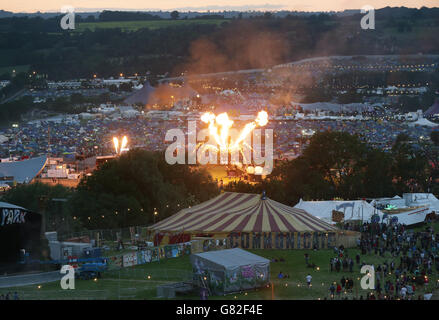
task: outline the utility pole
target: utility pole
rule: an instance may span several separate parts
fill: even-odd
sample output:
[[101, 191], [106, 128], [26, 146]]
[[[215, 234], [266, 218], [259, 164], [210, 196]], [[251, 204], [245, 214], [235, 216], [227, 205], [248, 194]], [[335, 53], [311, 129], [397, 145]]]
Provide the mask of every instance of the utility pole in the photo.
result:
[[48, 156], [50, 156], [51, 149], [50, 144], [50, 124], [48, 127]]
[[39, 197], [39, 210], [42, 217], [41, 226], [41, 238], [43, 238], [44, 240], [46, 229], [46, 211], [48, 196], [44, 195]]
[[[54, 202], [58, 202], [58, 212], [57, 216], [63, 218], [61, 219], [65, 218], [60, 214], [62, 210], [62, 203], [68, 202], [66, 198], [51, 198], [53, 199], [49, 199]], [[70, 227], [69, 229], [70, 224], [69, 223], [69, 219], [66, 219], [67, 228], [66, 228], [70, 234]]]
[[[56, 202], [67, 202], [67, 199], [63, 198], [51, 198], [51, 199], [46, 195], [42, 195], [39, 199], [39, 209], [40, 213], [42, 216], [41, 231], [41, 235], [43, 239], [45, 237], [45, 233], [47, 229], [47, 202], [50, 200]], [[61, 208], [61, 203], [59, 206], [59, 211]]]

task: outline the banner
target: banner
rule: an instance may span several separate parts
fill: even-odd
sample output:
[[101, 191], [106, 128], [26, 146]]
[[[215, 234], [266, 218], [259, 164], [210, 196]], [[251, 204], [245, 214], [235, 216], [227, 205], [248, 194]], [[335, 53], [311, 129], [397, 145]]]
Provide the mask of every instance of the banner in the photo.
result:
[[137, 265], [137, 253], [135, 252], [131, 253], [130, 253], [123, 255], [123, 267], [128, 267], [132, 266]]

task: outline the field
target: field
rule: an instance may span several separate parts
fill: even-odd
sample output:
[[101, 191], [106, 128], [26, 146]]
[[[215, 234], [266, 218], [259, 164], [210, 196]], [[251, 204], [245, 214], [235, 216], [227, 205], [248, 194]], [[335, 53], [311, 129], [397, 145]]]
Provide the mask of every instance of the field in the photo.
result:
[[18, 66], [14, 66], [0, 67], [0, 75], [7, 73], [12, 74], [14, 69], [17, 74], [21, 72], [27, 72], [29, 69], [30, 65], [16, 65]]
[[80, 32], [84, 32], [87, 28], [93, 31], [97, 28], [120, 28], [124, 31], [135, 31], [142, 28], [159, 29], [159, 28], [174, 27], [183, 25], [194, 24], [216, 24], [218, 25], [228, 20], [225, 19], [191, 19], [189, 20], [157, 20], [135, 21], [120, 21], [98, 22], [86, 22], [78, 23], [75, 27], [75, 31]]
[[[175, 282], [191, 279], [191, 267], [188, 256], [183, 257], [176, 258], [105, 273], [102, 278], [94, 280], [76, 280], [76, 290], [62, 290], [58, 282], [42, 284], [40, 288], [36, 285], [16, 288], [0, 289], [0, 294], [17, 291], [21, 299], [156, 299], [156, 285]], [[341, 297], [366, 296], [368, 292], [360, 288], [359, 280], [363, 275], [359, 273], [359, 268], [356, 264], [353, 272], [330, 272], [329, 261], [334, 255], [332, 250], [307, 251], [303, 250], [290, 251], [280, 250], [253, 250], [252, 252], [270, 259], [283, 257], [286, 262], [272, 262], [270, 266], [271, 270], [271, 279], [274, 287], [235, 293], [224, 296], [213, 296], [208, 299], [250, 299], [254, 300], [267, 299], [320, 299], [329, 298], [329, 285], [335, 281], [340, 282], [342, 276], [349, 277], [354, 280], [354, 292], [343, 292]], [[384, 258], [373, 255], [362, 256], [361, 260], [367, 264], [377, 264], [393, 260], [388, 253]], [[414, 298], [428, 290], [435, 290], [438, 280], [436, 276], [431, 276], [429, 288], [417, 288]], [[309, 252], [310, 262], [315, 264], [316, 268], [307, 268], [305, 264], [304, 253]], [[305, 278], [308, 272], [312, 275], [312, 288], [307, 288]], [[199, 299], [197, 294], [181, 296], [176, 297], [180, 299]], [[280, 271], [289, 275], [289, 279], [278, 279], [277, 276]], [[358, 251], [357, 249], [349, 249], [348, 254], [354, 258]], [[393, 274], [386, 276], [394, 280]]]

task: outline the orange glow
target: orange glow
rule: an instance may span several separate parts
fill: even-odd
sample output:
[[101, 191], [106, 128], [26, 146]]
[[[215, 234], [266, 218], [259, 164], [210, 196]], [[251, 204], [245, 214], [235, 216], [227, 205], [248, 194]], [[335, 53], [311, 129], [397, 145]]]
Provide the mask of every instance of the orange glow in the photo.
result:
[[209, 124], [209, 132], [210, 136], [214, 138], [215, 142], [220, 146], [220, 149], [228, 151], [242, 150], [242, 143], [255, 128], [259, 126], [261, 127], [266, 125], [268, 122], [268, 113], [265, 111], [260, 111], [257, 116], [255, 120], [245, 125], [238, 137], [234, 142], [228, 143], [229, 133], [230, 128], [233, 126], [233, 120], [229, 119], [227, 112], [222, 113], [217, 116], [211, 112], [204, 113], [201, 117], [201, 121]]

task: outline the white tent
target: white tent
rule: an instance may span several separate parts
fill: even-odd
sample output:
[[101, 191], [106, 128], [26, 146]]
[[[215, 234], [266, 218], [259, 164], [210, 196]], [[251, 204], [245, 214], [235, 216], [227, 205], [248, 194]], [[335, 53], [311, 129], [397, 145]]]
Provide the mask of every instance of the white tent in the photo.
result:
[[402, 195], [404, 196], [403, 197], [406, 201], [406, 205], [409, 206], [429, 205], [430, 209], [436, 211], [434, 212], [439, 213], [439, 199], [434, 196], [433, 194], [429, 193], [406, 193]]
[[439, 126], [439, 125], [428, 120], [424, 118], [421, 118], [416, 121], [408, 124], [410, 125], [408, 126], [417, 126], [415, 125], [422, 126], [431, 127], [435, 127]]
[[399, 208], [413, 207], [422, 206], [428, 205], [431, 210], [439, 213], [439, 199], [434, 196], [433, 194], [429, 193], [404, 193], [402, 198], [398, 196], [391, 198], [384, 198], [376, 199], [371, 202], [371, 205], [381, 205], [385, 206], [389, 204], [395, 206]]
[[293, 207], [304, 210], [309, 213], [329, 223], [335, 224], [332, 220], [332, 214], [333, 210], [343, 212], [345, 221], [354, 220], [358, 220], [369, 221], [374, 214], [378, 214], [381, 218], [382, 212], [376, 209], [371, 205], [367, 202], [363, 200], [331, 201], [304, 201], [300, 199], [299, 203]]
[[0, 135], [0, 144], [7, 142], [9, 140], [6, 136], [2, 135]]

